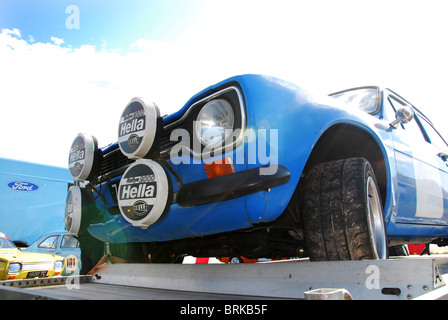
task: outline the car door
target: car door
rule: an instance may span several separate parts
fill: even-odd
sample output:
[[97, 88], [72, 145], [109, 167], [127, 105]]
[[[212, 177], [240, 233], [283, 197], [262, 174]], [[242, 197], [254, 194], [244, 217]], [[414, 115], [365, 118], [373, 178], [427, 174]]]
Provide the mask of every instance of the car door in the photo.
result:
[[432, 151], [438, 156], [436, 157], [439, 170], [439, 173], [441, 177], [441, 184], [443, 199], [443, 208], [444, 208], [442, 220], [443, 224], [448, 224], [448, 146], [446, 142], [437, 131], [434, 127], [430, 121], [423, 117], [421, 119], [421, 123], [432, 147]]
[[44, 240], [38, 244], [38, 252], [50, 254], [56, 254], [57, 249], [59, 246], [59, 242], [60, 236], [58, 235], [51, 235], [47, 237]]
[[[418, 110], [414, 109], [414, 119], [408, 123], [402, 123], [390, 132], [394, 143], [398, 185], [398, 211], [394, 221], [400, 223], [448, 225], [448, 218], [446, 201], [448, 176], [447, 167], [442, 155], [444, 151], [439, 149], [431, 140], [425, 130], [422, 123], [430, 124]], [[393, 109], [395, 111], [409, 104], [398, 96], [389, 92], [385, 97], [384, 107]]]
[[61, 243], [60, 249], [61, 253], [64, 257], [66, 257], [70, 255], [74, 255], [78, 257], [79, 258], [80, 253], [79, 244], [78, 240], [72, 236], [66, 235], [64, 235], [62, 240]]
[[72, 236], [68, 235], [63, 235], [60, 247], [60, 251], [59, 255], [63, 256], [66, 260], [65, 262], [66, 266], [64, 270], [63, 275], [70, 275], [74, 272], [80, 272], [82, 266], [81, 259], [81, 250], [79, 247], [79, 243], [77, 239]]

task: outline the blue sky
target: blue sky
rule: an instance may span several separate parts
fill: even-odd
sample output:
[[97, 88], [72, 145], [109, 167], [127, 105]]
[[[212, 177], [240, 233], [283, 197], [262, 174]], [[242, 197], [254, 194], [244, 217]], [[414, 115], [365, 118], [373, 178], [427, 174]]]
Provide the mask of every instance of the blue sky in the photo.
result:
[[[146, 97], [156, 103], [164, 114], [175, 112], [192, 96], [206, 87], [236, 74], [255, 73], [275, 76], [324, 94], [351, 87], [367, 85], [384, 85], [399, 93], [421, 109], [430, 117], [444, 136], [448, 139], [446, 89], [448, 85], [448, 20], [446, 16], [448, 4], [447, 0], [275, 0], [136, 0], [120, 1], [90, 0], [0, 0], [0, 105], [2, 112], [0, 119], [0, 135], [9, 138], [1, 140], [3, 157], [66, 167], [68, 150], [73, 139], [80, 132], [94, 134], [102, 146], [116, 141], [116, 127], [123, 108], [135, 96]], [[79, 29], [67, 28], [66, 22], [70, 15], [65, 11], [72, 4], [79, 9]]]
[[[31, 36], [35, 42], [50, 42], [51, 36], [63, 39], [65, 46], [79, 47], [84, 44], [89, 44], [101, 48], [106, 44], [106, 48], [126, 50], [134, 42], [138, 39], [143, 38], [172, 40], [181, 35], [183, 30], [188, 27], [188, 23], [195, 19], [202, 6], [207, 3], [203, 0], [184, 0], [180, 1], [164, 0], [151, 0], [113, 1], [99, 0], [95, 1], [87, 0], [82, 1], [62, 0], [1, 0], [0, 5], [0, 15], [1, 27], [10, 29], [17, 28], [21, 31], [23, 37], [27, 39]], [[65, 11], [71, 4], [79, 7], [80, 19], [79, 29], [66, 29], [66, 21], [70, 14]]]

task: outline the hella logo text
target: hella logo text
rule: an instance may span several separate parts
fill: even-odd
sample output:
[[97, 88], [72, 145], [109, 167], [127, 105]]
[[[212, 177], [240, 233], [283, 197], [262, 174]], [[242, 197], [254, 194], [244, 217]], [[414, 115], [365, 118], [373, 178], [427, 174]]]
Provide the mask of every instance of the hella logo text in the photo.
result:
[[85, 156], [85, 149], [80, 149], [82, 150], [76, 150], [70, 153], [70, 156], [69, 163], [72, 163], [79, 160], [84, 160]]
[[144, 198], [149, 198], [154, 197], [154, 192], [155, 188], [154, 185], [150, 184], [151, 185], [145, 184], [128, 184], [130, 185], [125, 185], [120, 188], [120, 199], [123, 200], [129, 199]]
[[120, 130], [119, 135], [120, 137], [134, 132], [143, 130], [145, 127], [145, 123], [144, 118], [140, 118], [138, 119], [133, 119], [130, 121], [124, 122], [120, 124]]

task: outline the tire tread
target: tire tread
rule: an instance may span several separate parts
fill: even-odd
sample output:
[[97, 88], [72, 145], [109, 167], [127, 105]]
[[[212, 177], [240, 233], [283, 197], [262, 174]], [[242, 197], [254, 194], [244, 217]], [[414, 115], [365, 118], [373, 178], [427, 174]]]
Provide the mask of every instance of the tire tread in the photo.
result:
[[357, 260], [373, 258], [373, 250], [370, 241], [368, 224], [366, 212], [366, 190], [365, 186], [366, 174], [373, 174], [373, 170], [369, 162], [363, 158], [349, 158], [320, 164], [311, 169], [306, 179], [305, 195], [303, 217], [307, 247], [311, 260], [319, 261], [338, 260]]

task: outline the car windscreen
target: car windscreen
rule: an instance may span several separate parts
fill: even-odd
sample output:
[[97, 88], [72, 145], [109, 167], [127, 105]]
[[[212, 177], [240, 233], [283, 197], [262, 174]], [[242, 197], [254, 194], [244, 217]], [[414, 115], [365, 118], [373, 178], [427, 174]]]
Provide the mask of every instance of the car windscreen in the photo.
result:
[[364, 111], [370, 114], [374, 114], [378, 111], [378, 107], [379, 91], [377, 87], [367, 87], [361, 88], [353, 89], [335, 93], [330, 95], [332, 97], [338, 100], [355, 106], [359, 109]]
[[5, 238], [0, 238], [0, 248], [5, 249], [11, 249], [15, 248], [15, 246], [12, 242]]

